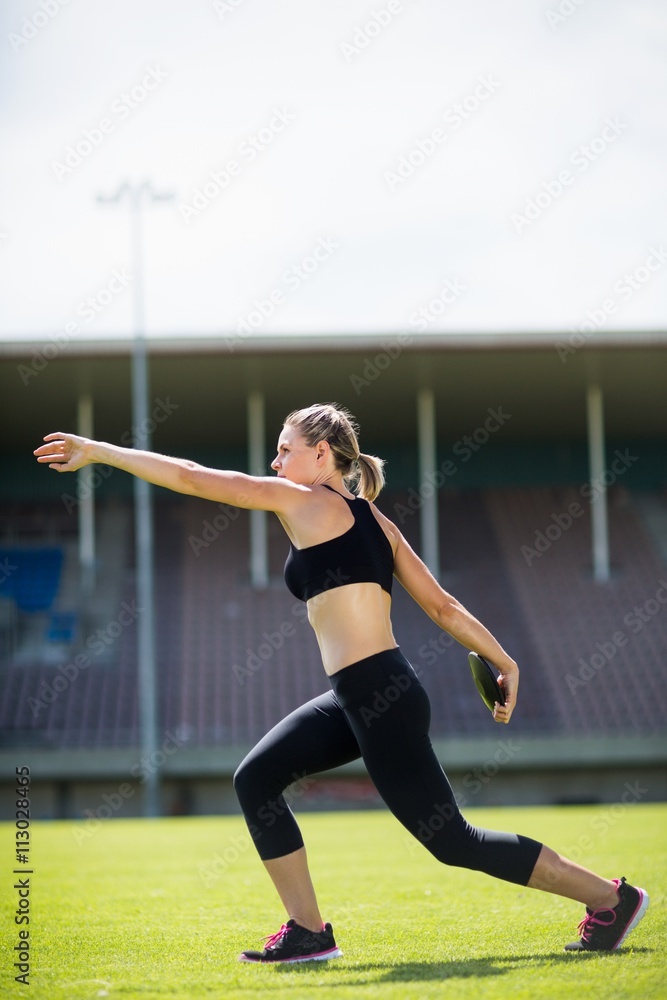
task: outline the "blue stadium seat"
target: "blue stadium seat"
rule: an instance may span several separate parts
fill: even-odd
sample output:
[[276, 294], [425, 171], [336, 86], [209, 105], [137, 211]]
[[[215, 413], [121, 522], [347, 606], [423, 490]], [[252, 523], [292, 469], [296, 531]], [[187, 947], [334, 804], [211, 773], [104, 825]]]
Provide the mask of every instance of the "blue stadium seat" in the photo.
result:
[[73, 612], [55, 612], [51, 614], [50, 624], [47, 633], [47, 641], [55, 643], [61, 643], [70, 644], [75, 640], [78, 620], [78, 616]]
[[29, 613], [48, 610], [52, 605], [58, 590], [64, 558], [63, 550], [59, 547], [42, 547], [38, 548], [10, 548], [0, 549], [0, 566], [8, 567], [0, 584], [0, 595], [14, 598], [20, 611]]

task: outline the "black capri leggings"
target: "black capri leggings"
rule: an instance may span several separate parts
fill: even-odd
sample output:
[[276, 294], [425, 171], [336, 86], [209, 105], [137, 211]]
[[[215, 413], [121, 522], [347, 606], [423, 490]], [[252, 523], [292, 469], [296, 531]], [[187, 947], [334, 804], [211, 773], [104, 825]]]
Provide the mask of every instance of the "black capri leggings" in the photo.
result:
[[262, 859], [267, 860], [290, 854], [304, 845], [300, 830], [283, 794], [287, 786], [311, 774], [325, 771], [362, 757], [376, 788], [393, 814], [414, 837], [442, 863], [485, 872], [510, 882], [527, 885], [542, 845], [524, 836], [475, 828], [460, 813], [449, 782], [433, 750], [428, 733], [431, 715], [429, 698], [410, 663], [397, 648], [375, 654], [345, 668], [330, 677], [333, 690], [306, 703], [277, 724], [242, 761], [234, 777], [234, 785], [251, 835]]

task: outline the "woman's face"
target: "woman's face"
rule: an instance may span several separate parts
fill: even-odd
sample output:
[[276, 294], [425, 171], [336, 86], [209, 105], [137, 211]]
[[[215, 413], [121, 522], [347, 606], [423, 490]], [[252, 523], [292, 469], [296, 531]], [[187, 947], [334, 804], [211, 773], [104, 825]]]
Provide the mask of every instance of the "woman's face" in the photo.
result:
[[271, 468], [281, 477], [302, 485], [310, 485], [314, 483], [323, 469], [323, 454], [322, 443], [310, 447], [295, 427], [289, 426], [284, 426], [278, 442], [276, 459], [271, 463]]

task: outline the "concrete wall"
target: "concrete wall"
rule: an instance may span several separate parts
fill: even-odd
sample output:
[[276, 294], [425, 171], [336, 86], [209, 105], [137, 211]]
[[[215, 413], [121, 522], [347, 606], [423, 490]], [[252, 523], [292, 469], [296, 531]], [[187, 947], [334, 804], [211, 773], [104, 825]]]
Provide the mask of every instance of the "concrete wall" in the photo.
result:
[[[515, 768], [492, 767], [487, 763], [447, 769], [460, 808], [505, 805], [619, 804], [618, 808], [626, 808], [638, 802], [667, 801], [667, 773], [661, 762], [595, 767], [559, 766], [547, 769], [531, 767]], [[34, 777], [30, 792], [32, 820], [82, 819], [84, 829], [91, 832], [108, 819], [142, 816], [143, 785], [135, 780], [70, 778], [39, 780]], [[336, 772], [302, 779], [287, 792], [287, 799], [296, 811], [386, 808], [368, 777], [360, 770], [340, 769]], [[166, 778], [162, 785], [163, 815], [239, 815], [240, 810], [232, 785], [228, 775]], [[0, 821], [12, 821], [15, 817], [14, 785], [4, 781], [0, 786]]]

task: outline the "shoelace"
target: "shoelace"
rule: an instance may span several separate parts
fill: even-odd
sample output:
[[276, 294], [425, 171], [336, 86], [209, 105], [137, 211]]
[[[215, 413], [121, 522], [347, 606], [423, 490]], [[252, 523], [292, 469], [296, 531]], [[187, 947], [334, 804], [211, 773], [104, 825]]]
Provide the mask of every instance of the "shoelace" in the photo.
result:
[[[609, 927], [615, 922], [617, 914], [612, 908], [602, 908], [595, 911], [588, 913], [578, 926], [578, 930], [582, 939], [587, 942], [595, 929], [594, 925], [599, 925], [605, 927]], [[599, 918], [600, 913], [607, 913], [611, 916], [610, 920], [606, 921]]]
[[267, 936], [264, 939], [266, 943], [265, 948], [269, 948], [275, 946], [286, 934], [293, 929], [286, 924], [283, 924], [278, 932]]

